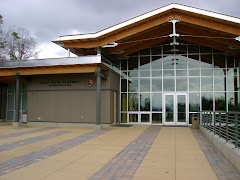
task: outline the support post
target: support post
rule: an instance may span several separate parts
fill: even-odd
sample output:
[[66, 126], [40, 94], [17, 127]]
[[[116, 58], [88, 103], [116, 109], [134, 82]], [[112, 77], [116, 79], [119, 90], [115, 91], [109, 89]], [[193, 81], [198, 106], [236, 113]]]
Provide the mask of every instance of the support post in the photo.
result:
[[101, 109], [101, 78], [100, 74], [101, 70], [101, 66], [99, 65], [97, 65], [96, 75], [97, 77], [97, 89], [96, 93], [97, 95], [96, 110], [96, 125], [100, 125]]
[[18, 74], [17, 72], [15, 76], [14, 74], [14, 78], [16, 79], [15, 99], [15, 115], [14, 113], [15, 122], [12, 123], [12, 126], [16, 127], [20, 127], [21, 126], [21, 122], [19, 122], [19, 108], [20, 92], [20, 74], [18, 71]]
[[16, 80], [16, 85], [15, 100], [15, 122], [19, 122], [19, 107], [20, 93], [20, 74], [18, 71], [18, 74], [17, 72], [15, 76]]

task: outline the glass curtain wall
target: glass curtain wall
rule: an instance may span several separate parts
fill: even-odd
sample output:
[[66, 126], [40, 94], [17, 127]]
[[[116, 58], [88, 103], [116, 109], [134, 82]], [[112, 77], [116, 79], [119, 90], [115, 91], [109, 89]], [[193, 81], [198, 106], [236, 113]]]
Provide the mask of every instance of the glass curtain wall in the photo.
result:
[[[15, 83], [9, 83], [8, 86], [7, 106], [7, 120], [10, 121], [15, 121], [14, 117], [15, 109]], [[20, 94], [19, 108], [20, 110], [19, 115], [20, 121], [22, 118], [22, 114], [26, 114], [27, 108], [27, 84], [25, 83], [20, 83]]]
[[239, 58], [213, 49], [181, 41], [177, 53], [173, 54], [171, 50], [173, 48], [167, 43], [161, 44], [145, 49], [125, 57], [121, 61], [121, 71], [122, 75], [121, 80], [121, 123], [143, 123], [162, 124], [163, 110], [163, 97], [164, 93], [171, 92], [187, 93], [189, 124], [191, 124], [191, 117], [198, 114], [201, 111], [240, 111], [239, 82], [239, 73], [240, 69], [239, 64]]

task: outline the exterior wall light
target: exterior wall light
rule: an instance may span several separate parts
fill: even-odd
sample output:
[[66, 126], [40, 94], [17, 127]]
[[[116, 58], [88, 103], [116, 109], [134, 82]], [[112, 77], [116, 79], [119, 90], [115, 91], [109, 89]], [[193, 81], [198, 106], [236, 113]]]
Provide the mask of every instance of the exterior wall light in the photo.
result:
[[235, 38], [235, 40], [240, 41], [240, 36], [239, 36]]

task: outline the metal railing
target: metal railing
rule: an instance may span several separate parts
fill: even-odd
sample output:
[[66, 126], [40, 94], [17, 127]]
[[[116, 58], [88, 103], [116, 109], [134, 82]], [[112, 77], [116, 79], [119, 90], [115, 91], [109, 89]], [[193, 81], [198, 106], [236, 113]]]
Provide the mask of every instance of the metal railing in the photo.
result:
[[218, 135], [220, 139], [221, 138], [225, 139], [227, 143], [233, 143], [236, 149], [238, 149], [240, 145], [240, 112], [202, 112], [201, 115], [201, 126], [209, 131], [214, 133], [214, 135]]

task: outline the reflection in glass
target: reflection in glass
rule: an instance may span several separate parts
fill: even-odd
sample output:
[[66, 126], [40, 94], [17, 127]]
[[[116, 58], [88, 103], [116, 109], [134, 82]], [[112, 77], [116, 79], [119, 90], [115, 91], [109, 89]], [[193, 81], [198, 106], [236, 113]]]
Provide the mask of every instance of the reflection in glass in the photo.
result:
[[163, 53], [161, 51], [162, 47], [160, 46], [153, 46], [151, 49], [152, 56], [153, 55], [160, 55]]
[[126, 93], [122, 93], [121, 96], [121, 111], [127, 111], [127, 94]]
[[121, 123], [127, 123], [127, 113], [121, 113]]
[[162, 69], [162, 58], [159, 56], [153, 56], [152, 59], [152, 69]]
[[150, 77], [150, 71], [140, 71], [140, 77]]
[[166, 95], [165, 98], [165, 110], [166, 118], [166, 122], [174, 122], [174, 96], [172, 95]]
[[200, 70], [199, 69], [195, 69], [193, 70], [189, 70], [189, 76], [200, 76]]
[[7, 106], [7, 110], [14, 110], [15, 109], [14, 105], [15, 107], [15, 94], [8, 94], [8, 98], [7, 102], [8, 100]]
[[132, 122], [137, 123], [138, 121], [138, 114], [129, 114], [129, 122], [132, 123]]
[[132, 78], [130, 79], [129, 77], [129, 81], [128, 90], [130, 92], [138, 92], [138, 79], [136, 78]]
[[157, 70], [159, 71], [152, 71], [152, 77], [161, 77], [162, 75], [162, 70]]
[[141, 93], [140, 96], [140, 111], [150, 111], [150, 93]]
[[163, 59], [163, 69], [174, 69], [174, 65], [173, 60], [174, 62], [174, 56], [168, 56], [164, 58]]
[[155, 124], [162, 123], [162, 113], [152, 113], [152, 123]]
[[127, 60], [126, 59], [122, 59], [121, 62], [121, 69], [123, 70], [127, 70]]
[[144, 49], [140, 51], [140, 55], [150, 55], [150, 48], [145, 48], [147, 49]]
[[204, 110], [207, 111], [213, 111], [213, 96], [212, 92], [208, 92], [210, 93], [202, 93], [202, 108], [203, 112]]
[[237, 76], [228, 76], [227, 79], [227, 90], [230, 91], [238, 91], [239, 89], [239, 77]]
[[140, 57], [140, 70], [150, 70], [150, 57], [148, 56], [146, 57]]
[[176, 76], [187, 76], [187, 70], [176, 70]]
[[189, 77], [189, 91], [200, 91], [200, 78], [198, 77]]
[[187, 77], [177, 77], [176, 80], [176, 91], [187, 91]]
[[128, 111], [138, 111], [138, 94], [136, 93], [129, 93], [128, 96]]
[[175, 85], [174, 78], [168, 78], [164, 77], [163, 84], [163, 90], [166, 91], [175, 91]]
[[226, 89], [226, 78], [223, 76], [216, 76], [218, 77], [214, 77], [214, 91], [225, 91]]
[[177, 95], [177, 100], [178, 116], [178, 122], [186, 122], [186, 96], [184, 95]]
[[152, 96], [152, 111], [162, 111], [162, 94], [160, 93], [153, 93]]
[[138, 72], [140, 71], [128, 71], [128, 75], [131, 77], [138, 77]]
[[150, 121], [150, 114], [141, 114], [141, 122], [144, 123], [149, 123]]
[[121, 79], [121, 92], [127, 92], [127, 79]]
[[229, 92], [228, 95], [228, 111], [235, 111], [240, 112], [240, 101], [239, 103], [240, 96], [240, 92]]
[[200, 93], [189, 93], [189, 111], [192, 112], [199, 112], [200, 110]]
[[234, 57], [232, 56], [226, 56], [227, 66], [227, 68], [233, 68], [234, 66]]
[[213, 69], [201, 69], [201, 76], [213, 76]]
[[140, 81], [140, 92], [149, 92], [150, 90], [150, 78], [141, 78]]
[[214, 57], [214, 67], [217, 68], [225, 68], [225, 55], [223, 54], [215, 54], [213, 55]]
[[201, 77], [201, 90], [204, 91], [212, 91], [213, 89], [213, 81], [212, 77]]
[[14, 111], [7, 111], [7, 120], [9, 121], [13, 121], [14, 119]]
[[218, 68], [214, 69], [214, 75], [217, 76], [222, 76], [226, 75], [226, 69], [221, 69]]
[[195, 44], [189, 44], [188, 47], [188, 53], [199, 53], [199, 45]]
[[163, 70], [163, 76], [174, 76], [174, 70]]
[[176, 69], [187, 69], [187, 58], [183, 56], [176, 56], [176, 61], [175, 59], [176, 65]]
[[152, 91], [154, 92], [158, 91], [162, 91], [162, 79], [158, 78], [152, 78]]
[[128, 60], [128, 70], [138, 70], [138, 57], [130, 57]]
[[212, 68], [213, 67], [212, 62], [212, 54], [208, 54], [206, 55], [201, 55], [201, 62], [200, 63], [202, 68]]
[[191, 69], [199, 69], [200, 68], [199, 65], [199, 56], [197, 55], [189, 55], [188, 58], [188, 67]]
[[222, 93], [215, 93], [215, 111], [226, 111], [226, 101], [225, 92], [220, 92]]

